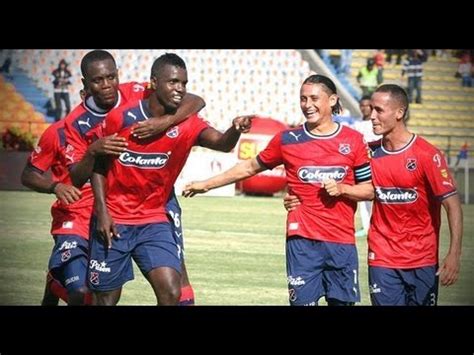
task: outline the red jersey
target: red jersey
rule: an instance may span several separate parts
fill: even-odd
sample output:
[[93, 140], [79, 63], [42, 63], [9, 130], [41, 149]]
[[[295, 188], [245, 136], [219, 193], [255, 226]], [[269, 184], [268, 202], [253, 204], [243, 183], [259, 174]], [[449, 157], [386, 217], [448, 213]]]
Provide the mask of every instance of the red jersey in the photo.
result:
[[354, 244], [354, 219], [357, 203], [342, 197], [332, 197], [327, 194], [321, 183], [325, 180], [332, 178], [337, 182], [351, 185], [370, 180], [371, 176], [368, 148], [363, 138], [362, 134], [346, 126], [339, 125], [338, 129], [331, 135], [315, 135], [309, 132], [304, 125], [295, 129], [283, 131], [274, 136], [266, 148], [256, 157], [262, 166], [272, 169], [280, 164], [284, 164], [290, 193], [297, 196], [302, 203], [297, 209], [288, 213], [287, 224], [287, 237], [298, 236], [310, 239], [347, 244]]
[[[62, 183], [72, 185], [71, 180], [66, 165], [68, 150], [66, 146], [64, 127], [64, 119], [53, 124], [45, 130], [40, 139], [38, 145], [29, 157], [29, 163], [36, 169], [43, 172], [51, 169], [53, 180]], [[80, 200], [74, 203], [68, 205], [64, 205], [58, 200], [52, 205], [51, 212], [53, 219], [52, 223], [51, 234], [55, 235], [60, 234], [73, 234], [88, 239], [89, 231], [89, 222], [92, 209], [93, 197], [89, 186], [88, 193], [82, 189], [82, 196]]]
[[150, 118], [146, 101], [140, 101], [126, 107], [112, 110], [104, 122], [104, 135], [109, 135], [117, 132], [127, 139], [128, 144], [127, 150], [118, 157], [111, 157], [107, 175], [106, 200], [109, 211], [115, 222], [122, 224], [129, 224], [133, 225], [168, 221], [165, 206], [174, 184], [183, 167], [192, 148], [196, 143], [201, 132], [210, 126], [195, 113], [186, 120], [170, 128], [155, 138], [140, 140], [131, 135], [131, 129], [136, 123]]
[[438, 259], [438, 242], [439, 238], [441, 201], [457, 192], [454, 182], [441, 152], [421, 137], [414, 135], [411, 141], [402, 149], [395, 151], [388, 151], [382, 146], [375, 150], [372, 161], [373, 183], [375, 187], [375, 198], [372, 215], [371, 224], [368, 235], [368, 245], [369, 249], [368, 258], [369, 265], [400, 269], [409, 268], [414, 268], [437, 265]]
[[[101, 131], [103, 122], [108, 112], [96, 112], [84, 103], [82, 103], [72, 111], [70, 115], [66, 118], [65, 128], [67, 143], [71, 146], [68, 162], [68, 166], [80, 162], [85, 154], [89, 145], [102, 135]], [[118, 101], [114, 108], [125, 106], [131, 102], [135, 102], [148, 96], [151, 91], [146, 89], [147, 84], [143, 83], [129, 82], [131, 83], [120, 84], [118, 92]]]

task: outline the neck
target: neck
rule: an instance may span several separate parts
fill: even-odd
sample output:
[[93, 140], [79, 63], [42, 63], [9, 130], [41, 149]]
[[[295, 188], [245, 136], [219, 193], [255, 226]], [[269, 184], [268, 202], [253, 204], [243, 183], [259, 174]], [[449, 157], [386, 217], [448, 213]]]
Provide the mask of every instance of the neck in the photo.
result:
[[332, 117], [328, 118], [330, 119], [322, 119], [315, 123], [311, 123], [307, 122], [307, 128], [310, 133], [316, 135], [327, 135], [333, 133], [337, 130], [338, 126], [332, 119]]
[[96, 103], [93, 97], [94, 96], [90, 96], [86, 98], [85, 103], [86, 106], [93, 111], [97, 112], [98, 113], [105, 113], [111, 110], [115, 105], [111, 108], [107, 108], [107, 109], [99, 107]]
[[407, 130], [405, 126], [393, 130], [389, 133], [383, 137], [383, 146], [388, 150], [393, 151], [401, 149], [407, 145], [412, 138], [414, 134]]
[[147, 103], [147, 108], [152, 117], [159, 117], [174, 113], [167, 109], [166, 108], [153, 93], [145, 102]]

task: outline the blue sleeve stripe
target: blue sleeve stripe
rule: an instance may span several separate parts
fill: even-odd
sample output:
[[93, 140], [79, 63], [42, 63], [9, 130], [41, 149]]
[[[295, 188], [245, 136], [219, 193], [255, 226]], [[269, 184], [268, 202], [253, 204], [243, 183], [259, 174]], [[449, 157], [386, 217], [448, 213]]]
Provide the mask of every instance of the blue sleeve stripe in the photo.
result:
[[437, 196], [437, 198], [439, 201], [443, 201], [445, 199], [458, 193], [457, 190], [454, 190], [452, 191], [440, 196]]

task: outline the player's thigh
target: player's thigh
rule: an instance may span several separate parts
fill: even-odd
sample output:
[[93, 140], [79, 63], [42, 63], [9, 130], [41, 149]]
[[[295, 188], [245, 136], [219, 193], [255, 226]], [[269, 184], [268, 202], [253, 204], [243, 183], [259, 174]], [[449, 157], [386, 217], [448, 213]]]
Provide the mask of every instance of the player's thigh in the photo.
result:
[[57, 280], [70, 292], [83, 287], [87, 284], [86, 279], [88, 256], [88, 241], [77, 235], [55, 235], [54, 238], [55, 242], [49, 262], [49, 270], [56, 280]]
[[438, 293], [439, 278], [436, 274], [437, 266], [426, 266], [428, 267], [417, 268], [412, 271], [413, 277], [413, 290], [408, 301], [408, 305], [425, 306], [433, 306], [437, 305]]
[[104, 241], [97, 230], [93, 230], [90, 240], [90, 257], [88, 269], [88, 276], [89, 287], [92, 291], [103, 292], [119, 289], [128, 281], [134, 279], [132, 259], [132, 251], [135, 245], [135, 232], [136, 226], [116, 224], [117, 230], [121, 238], [113, 238], [112, 245], [110, 249], [105, 245]]
[[348, 244], [324, 242], [326, 249], [326, 260], [325, 267], [323, 271], [323, 285], [325, 290], [326, 298], [336, 300], [343, 302], [354, 303], [360, 301], [360, 294], [358, 266], [358, 255], [356, 246], [352, 244]]
[[375, 306], [402, 306], [406, 305], [408, 295], [405, 283], [397, 269], [385, 268], [383, 267], [369, 266], [369, 271], [368, 275], [371, 304]]
[[286, 246], [287, 268], [287, 277], [289, 297], [289, 301], [291, 305], [317, 305], [317, 302], [322, 295], [324, 295], [324, 290], [322, 284], [322, 272], [324, 260], [319, 251], [321, 244], [320, 242], [298, 237], [292, 237], [287, 240]]
[[132, 252], [132, 256], [140, 270], [145, 276], [153, 269], [161, 267], [169, 267], [175, 269], [180, 275], [181, 271], [181, 266], [180, 249], [176, 239], [173, 235], [170, 223], [150, 223], [150, 224], [141, 225], [136, 238], [138, 242]]

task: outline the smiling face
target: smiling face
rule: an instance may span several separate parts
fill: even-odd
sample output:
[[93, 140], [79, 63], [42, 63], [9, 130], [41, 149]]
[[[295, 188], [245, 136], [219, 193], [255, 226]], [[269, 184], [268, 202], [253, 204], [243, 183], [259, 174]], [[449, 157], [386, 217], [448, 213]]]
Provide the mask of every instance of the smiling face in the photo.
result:
[[98, 107], [107, 110], [109, 110], [113, 108], [117, 102], [118, 98], [118, 88], [119, 84], [118, 71], [113, 60], [109, 59], [104, 60], [99, 60], [91, 62], [86, 69], [82, 80], [87, 94], [93, 96], [94, 100]]
[[324, 85], [318, 83], [314, 84], [312, 83], [302, 84], [300, 92], [300, 107], [308, 123], [318, 125], [328, 120], [332, 120], [332, 108], [337, 102], [337, 95], [333, 94], [329, 94]]
[[171, 64], [167, 64], [160, 69], [156, 76], [151, 77], [152, 86], [155, 88], [155, 95], [158, 100], [164, 107], [166, 111], [176, 111], [186, 93], [186, 86], [188, 81], [186, 69]]
[[375, 92], [372, 96], [371, 102], [372, 110], [370, 117], [373, 127], [374, 134], [381, 135], [386, 135], [392, 131], [399, 125], [404, 124], [403, 120], [405, 111], [405, 108], [400, 106], [400, 104], [395, 100], [391, 99], [391, 94], [387, 92]]

